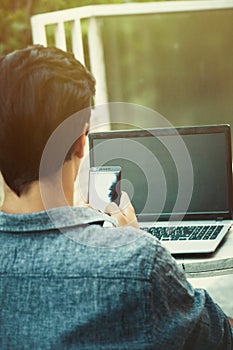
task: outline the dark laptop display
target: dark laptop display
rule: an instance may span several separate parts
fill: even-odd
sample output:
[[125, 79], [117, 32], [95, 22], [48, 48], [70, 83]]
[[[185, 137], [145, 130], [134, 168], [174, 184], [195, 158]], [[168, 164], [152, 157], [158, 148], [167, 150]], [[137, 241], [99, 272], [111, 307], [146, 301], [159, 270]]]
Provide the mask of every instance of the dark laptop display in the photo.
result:
[[142, 220], [169, 220], [178, 218], [189, 219], [232, 219], [232, 185], [231, 144], [230, 127], [227, 125], [171, 128], [164, 128], [145, 130], [116, 131], [93, 133], [89, 134], [90, 148], [90, 166], [119, 165], [122, 169], [122, 189], [129, 193], [137, 215]]

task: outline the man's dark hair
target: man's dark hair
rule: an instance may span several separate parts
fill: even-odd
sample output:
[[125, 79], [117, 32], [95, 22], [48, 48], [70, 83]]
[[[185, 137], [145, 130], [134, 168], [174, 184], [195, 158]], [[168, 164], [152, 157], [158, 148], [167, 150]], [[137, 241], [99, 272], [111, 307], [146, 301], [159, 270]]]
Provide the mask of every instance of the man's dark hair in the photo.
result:
[[[83, 65], [74, 58], [73, 54], [54, 48], [46, 48], [38, 44], [9, 54], [0, 58], [0, 170], [8, 186], [19, 196], [29, 187], [30, 183], [39, 179], [39, 167], [43, 150], [50, 136], [57, 127], [61, 123], [69, 116], [90, 106], [91, 100], [95, 92], [95, 82], [93, 77]], [[66, 160], [70, 158], [72, 153], [68, 152]]]

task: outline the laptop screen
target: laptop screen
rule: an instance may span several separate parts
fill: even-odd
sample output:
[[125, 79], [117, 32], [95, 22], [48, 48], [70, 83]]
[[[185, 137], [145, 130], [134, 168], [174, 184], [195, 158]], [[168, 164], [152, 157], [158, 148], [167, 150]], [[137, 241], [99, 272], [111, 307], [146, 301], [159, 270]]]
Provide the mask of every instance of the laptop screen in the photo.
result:
[[226, 125], [213, 126], [169, 128], [142, 130], [114, 131], [90, 134], [90, 166], [119, 165], [122, 169], [122, 189], [128, 193], [131, 199], [138, 218], [142, 220], [167, 220], [172, 218], [177, 219], [208, 219], [232, 218], [232, 184], [230, 127]]

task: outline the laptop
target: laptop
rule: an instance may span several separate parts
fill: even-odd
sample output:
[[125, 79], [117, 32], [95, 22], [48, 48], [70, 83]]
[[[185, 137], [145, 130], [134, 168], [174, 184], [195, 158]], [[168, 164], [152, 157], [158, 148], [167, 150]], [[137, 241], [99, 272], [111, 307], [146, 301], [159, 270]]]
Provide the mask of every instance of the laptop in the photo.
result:
[[215, 251], [229, 230], [232, 224], [232, 167], [231, 144], [231, 133], [229, 125], [208, 125], [206, 126], [198, 126], [171, 128], [162, 128], [99, 132], [89, 133], [90, 166], [119, 165], [122, 169], [122, 189], [129, 194], [141, 228], [158, 238], [165, 247], [173, 254], [211, 253]]

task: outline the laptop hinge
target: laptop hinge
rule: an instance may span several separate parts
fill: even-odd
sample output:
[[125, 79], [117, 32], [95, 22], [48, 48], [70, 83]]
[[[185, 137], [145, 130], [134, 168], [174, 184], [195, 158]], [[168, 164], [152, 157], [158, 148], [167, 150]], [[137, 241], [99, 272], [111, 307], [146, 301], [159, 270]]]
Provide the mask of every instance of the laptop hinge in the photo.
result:
[[223, 217], [219, 217], [215, 220], [218, 221], [223, 221], [224, 218]]

